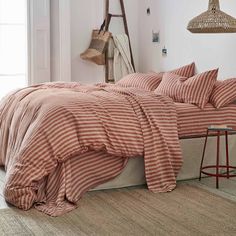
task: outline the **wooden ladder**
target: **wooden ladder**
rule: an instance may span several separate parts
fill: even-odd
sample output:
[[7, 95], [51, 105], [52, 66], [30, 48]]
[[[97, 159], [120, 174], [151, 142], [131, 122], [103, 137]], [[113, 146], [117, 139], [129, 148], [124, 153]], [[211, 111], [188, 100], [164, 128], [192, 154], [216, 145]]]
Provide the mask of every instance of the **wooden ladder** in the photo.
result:
[[[130, 38], [129, 33], [127, 21], [124, 4], [124, 2], [123, 0], [119, 0], [122, 14], [110, 14], [109, 11], [109, 0], [106, 0], [105, 11], [105, 30], [108, 31], [110, 23], [111, 18], [114, 17], [118, 17], [123, 18], [123, 21], [125, 33], [128, 36], [129, 44], [131, 58], [131, 62], [134, 69], [135, 71], [135, 68], [132, 51], [131, 46]], [[106, 51], [105, 58], [105, 81], [108, 82], [114, 82], [114, 80], [111, 80], [109, 77], [109, 61], [108, 54]]]

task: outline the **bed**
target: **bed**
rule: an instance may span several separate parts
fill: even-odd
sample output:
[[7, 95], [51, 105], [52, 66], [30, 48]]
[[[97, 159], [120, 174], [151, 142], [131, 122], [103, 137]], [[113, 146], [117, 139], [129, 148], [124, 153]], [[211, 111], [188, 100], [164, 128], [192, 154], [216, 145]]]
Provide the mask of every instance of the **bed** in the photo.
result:
[[[58, 216], [75, 208], [78, 201], [85, 192], [100, 185], [99, 188], [119, 187], [140, 184], [146, 181], [149, 189], [154, 192], [163, 192], [172, 191], [176, 186], [176, 180], [177, 174], [179, 179], [196, 177], [196, 168], [200, 167], [188, 147], [192, 140], [186, 138], [203, 135], [207, 126], [212, 123], [221, 124], [236, 125], [236, 105], [231, 105], [218, 111], [208, 104], [206, 109], [202, 110], [193, 105], [188, 105], [179, 103], [175, 104], [169, 97], [133, 88], [122, 88], [114, 86], [81, 86], [77, 84], [69, 85], [56, 84], [46, 84], [29, 87], [16, 92], [4, 99], [0, 104], [1, 118], [0, 140], [1, 144], [0, 163], [6, 170], [6, 182], [4, 190], [4, 194], [7, 201], [22, 209], [27, 210], [34, 205], [39, 210], [53, 216]], [[184, 154], [184, 165], [179, 175], [182, 164], [182, 155], [179, 138], [184, 138], [181, 142]], [[199, 147], [195, 156], [199, 156], [201, 142], [194, 147]], [[119, 175], [114, 181], [110, 181]], [[101, 185], [107, 181], [107, 185]], [[191, 177], [187, 174], [191, 172]]]
[[[215, 109], [209, 102], [203, 110], [194, 105], [185, 103], [175, 103], [177, 109], [178, 119], [178, 131], [180, 139], [181, 147], [183, 154], [183, 165], [178, 175], [177, 180], [184, 180], [199, 178], [199, 170], [205, 137], [206, 129], [210, 124], [220, 125], [225, 124], [236, 127], [236, 104], [231, 104], [226, 107], [219, 109]], [[94, 190], [124, 187], [146, 184], [143, 157], [130, 159], [128, 163], [120, 175], [113, 180], [98, 186]], [[205, 158], [206, 164], [210, 164], [214, 163], [216, 155], [215, 151], [216, 143], [215, 137], [214, 136], [208, 139], [207, 154], [208, 158]], [[234, 157], [236, 152], [236, 134], [229, 135], [229, 152], [231, 157]], [[222, 140], [220, 149], [221, 153], [221, 157], [225, 155], [224, 139]], [[231, 158], [232, 164], [236, 165], [236, 158]]]

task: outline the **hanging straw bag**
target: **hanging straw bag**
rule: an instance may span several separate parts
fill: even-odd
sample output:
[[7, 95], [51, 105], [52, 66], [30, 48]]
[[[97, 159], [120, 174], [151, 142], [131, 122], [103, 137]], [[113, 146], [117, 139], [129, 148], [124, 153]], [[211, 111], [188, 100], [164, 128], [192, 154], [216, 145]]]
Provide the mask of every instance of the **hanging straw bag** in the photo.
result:
[[105, 31], [103, 30], [105, 26], [105, 21], [104, 21], [100, 29], [101, 30], [93, 30], [92, 33], [92, 37], [89, 48], [84, 52], [85, 53], [80, 54], [80, 57], [85, 60], [88, 60], [97, 64], [98, 65], [105, 65], [105, 52], [108, 46], [109, 39], [110, 39], [112, 35], [109, 31]]

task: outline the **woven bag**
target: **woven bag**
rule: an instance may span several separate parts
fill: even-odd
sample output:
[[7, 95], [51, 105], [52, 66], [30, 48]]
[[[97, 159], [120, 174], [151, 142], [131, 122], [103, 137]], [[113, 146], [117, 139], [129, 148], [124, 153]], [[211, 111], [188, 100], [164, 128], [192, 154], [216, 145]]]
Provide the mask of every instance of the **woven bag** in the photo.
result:
[[92, 37], [89, 48], [84, 52], [85, 53], [80, 54], [80, 57], [85, 60], [88, 60], [97, 64], [98, 65], [105, 65], [105, 52], [108, 46], [109, 39], [110, 39], [112, 35], [109, 31], [105, 31], [101, 29], [104, 27], [104, 22], [100, 30], [93, 30], [92, 33]]

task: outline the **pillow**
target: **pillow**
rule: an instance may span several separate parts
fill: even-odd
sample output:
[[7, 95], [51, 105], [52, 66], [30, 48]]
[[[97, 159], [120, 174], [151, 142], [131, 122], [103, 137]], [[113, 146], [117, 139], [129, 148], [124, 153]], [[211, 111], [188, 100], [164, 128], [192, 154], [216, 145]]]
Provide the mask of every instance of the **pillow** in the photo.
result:
[[161, 81], [164, 73], [151, 73], [147, 74], [141, 73], [132, 73], [134, 74], [130, 74], [124, 77], [119, 81], [116, 84], [123, 87], [134, 87], [151, 91], [153, 91], [157, 88]]
[[181, 76], [189, 78], [193, 76], [194, 76], [195, 72], [195, 64], [194, 62], [190, 64], [189, 64], [174, 70], [170, 71], [170, 73], [173, 73], [178, 75]]
[[158, 87], [154, 92], [158, 94], [166, 95], [172, 98], [176, 102], [182, 102], [194, 104], [198, 106], [203, 109], [208, 102], [215, 83], [217, 78], [218, 73], [218, 69], [214, 69], [216, 70], [207, 71], [203, 73], [194, 76], [190, 78], [182, 77], [178, 75], [171, 73], [165, 73], [163, 77], [162, 81]]
[[[151, 91], [154, 91], [159, 85], [162, 79], [164, 72], [159, 72], [161, 73], [150, 73], [146, 74], [140, 73], [136, 73], [130, 74], [124, 77], [119, 81], [116, 84], [123, 87], [134, 87], [143, 89]], [[171, 73], [186, 77], [192, 77], [194, 75], [195, 67], [195, 63], [192, 63], [187, 65], [171, 71]]]
[[226, 106], [231, 103], [233, 103], [236, 99], [236, 78], [233, 78], [229, 79], [220, 81], [216, 81], [216, 82], [211, 95], [210, 98], [210, 102], [214, 107], [219, 109], [220, 108]]

